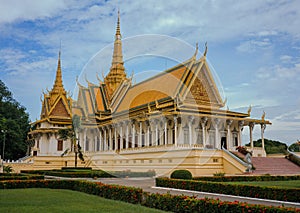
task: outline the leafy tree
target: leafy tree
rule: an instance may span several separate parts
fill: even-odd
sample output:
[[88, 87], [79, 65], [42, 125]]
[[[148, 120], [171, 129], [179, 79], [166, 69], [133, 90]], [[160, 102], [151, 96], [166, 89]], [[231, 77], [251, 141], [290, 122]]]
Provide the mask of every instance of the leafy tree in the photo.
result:
[[[78, 115], [74, 115], [72, 121], [73, 119], [71, 128], [64, 129], [60, 129], [58, 133], [60, 138], [60, 139], [65, 140], [70, 139], [72, 144], [75, 155], [75, 167], [77, 167], [77, 158], [79, 157], [80, 160], [84, 161], [84, 159], [83, 155], [81, 151], [81, 147], [79, 144], [77, 136], [79, 130], [81, 125], [80, 118]], [[67, 153], [67, 149], [62, 155], [62, 156]]]
[[[283, 143], [283, 142], [267, 139], [265, 138], [264, 140], [266, 153], [269, 154], [275, 154], [279, 153], [286, 154], [287, 150], [287, 144]], [[260, 139], [256, 141], [253, 141], [255, 147], [262, 147], [262, 140]], [[250, 143], [249, 143], [245, 145], [248, 146], [250, 146]]]
[[12, 94], [3, 82], [0, 79], [0, 130], [4, 130], [0, 134], [0, 144], [1, 156], [3, 152], [3, 144], [5, 138], [5, 146], [4, 155], [5, 159], [15, 160], [26, 155], [27, 146], [26, 142], [27, 134], [30, 128], [29, 122], [29, 116], [26, 111], [25, 107], [21, 106], [13, 97]]

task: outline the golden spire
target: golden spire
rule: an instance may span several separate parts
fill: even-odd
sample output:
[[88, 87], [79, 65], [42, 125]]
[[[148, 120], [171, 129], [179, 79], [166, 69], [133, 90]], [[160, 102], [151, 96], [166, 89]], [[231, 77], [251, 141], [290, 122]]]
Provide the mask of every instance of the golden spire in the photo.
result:
[[59, 51], [58, 63], [57, 68], [55, 81], [52, 89], [51, 93], [65, 93], [65, 92], [62, 81], [61, 63], [61, 51]]
[[123, 80], [127, 79], [124, 66], [122, 51], [122, 45], [120, 27], [120, 13], [118, 10], [118, 15], [116, 31], [114, 45], [113, 55], [112, 60], [112, 64], [110, 70], [110, 71], [106, 77], [105, 76], [104, 82], [109, 88], [110, 93], [112, 94], [118, 87], [122, 82]]

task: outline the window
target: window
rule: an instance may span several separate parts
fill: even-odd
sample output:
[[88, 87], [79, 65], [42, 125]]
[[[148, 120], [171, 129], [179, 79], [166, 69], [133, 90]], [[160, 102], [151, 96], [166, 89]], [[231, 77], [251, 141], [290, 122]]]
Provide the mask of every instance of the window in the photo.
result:
[[57, 143], [57, 151], [62, 151], [63, 149], [63, 140], [58, 140]]

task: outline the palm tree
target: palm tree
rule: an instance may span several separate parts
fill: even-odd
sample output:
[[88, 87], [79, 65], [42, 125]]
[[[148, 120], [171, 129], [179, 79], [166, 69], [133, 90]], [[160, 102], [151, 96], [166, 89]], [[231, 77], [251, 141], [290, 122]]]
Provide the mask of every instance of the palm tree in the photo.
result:
[[[74, 115], [73, 118], [72, 122], [72, 126], [69, 128], [64, 129], [60, 129], [58, 133], [60, 139], [65, 140], [70, 139], [72, 144], [75, 155], [75, 167], [77, 167], [77, 158], [79, 157], [80, 160], [84, 161], [84, 159], [83, 155], [81, 151], [81, 147], [79, 144], [78, 137], [77, 139], [78, 132], [80, 128], [81, 124], [80, 118], [78, 115]], [[66, 150], [62, 155], [62, 156], [65, 155], [68, 151]]]

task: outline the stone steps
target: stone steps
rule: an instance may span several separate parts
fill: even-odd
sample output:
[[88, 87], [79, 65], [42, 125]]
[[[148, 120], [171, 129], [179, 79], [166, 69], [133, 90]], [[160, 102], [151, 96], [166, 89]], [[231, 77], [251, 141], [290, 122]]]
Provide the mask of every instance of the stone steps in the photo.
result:
[[276, 158], [274, 157], [252, 157], [252, 163], [255, 168], [255, 169], [252, 174], [265, 174], [276, 175], [299, 174], [300, 176], [300, 167], [283, 157]]

